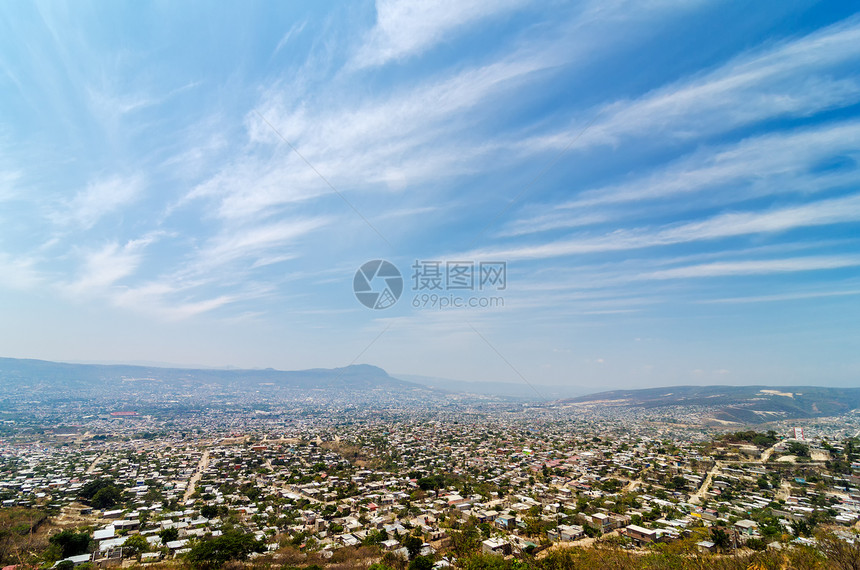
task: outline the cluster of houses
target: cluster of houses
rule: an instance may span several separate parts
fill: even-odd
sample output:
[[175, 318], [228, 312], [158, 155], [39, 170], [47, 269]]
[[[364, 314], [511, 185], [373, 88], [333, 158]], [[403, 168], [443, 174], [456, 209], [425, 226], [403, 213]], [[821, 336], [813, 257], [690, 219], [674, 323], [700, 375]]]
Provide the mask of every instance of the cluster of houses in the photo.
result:
[[[480, 413], [441, 413], [428, 417], [371, 418], [347, 423], [314, 419], [275, 432], [269, 420], [257, 431], [202, 431], [187, 427], [151, 437], [92, 437], [41, 443], [0, 443], [0, 495], [4, 506], [36, 505], [93, 527], [93, 552], [70, 559], [73, 563], [115, 561], [131, 555], [125, 543], [132, 535], [144, 536], [149, 547], [139, 554], [142, 562], [183, 555], [195, 540], [218, 535], [227, 523], [252, 534], [273, 554], [286, 545], [329, 553], [340, 548], [372, 543], [387, 551], [408, 555], [403, 538], [420, 536], [422, 555], [447, 553], [451, 534], [470, 524], [480, 528], [483, 551], [503, 554], [614, 534], [633, 547], [685, 538], [694, 528], [723, 528], [731, 547], [741, 547], [753, 538], [778, 546], [800, 521], [816, 520], [849, 528], [860, 519], [860, 479], [853, 473], [831, 473], [823, 461], [799, 463], [760, 460], [730, 448], [719, 461], [705, 452], [714, 432], [666, 422], [651, 430], [635, 429], [618, 417], [575, 419], [531, 413], [504, 419]], [[87, 484], [100, 478], [111, 481], [124, 492], [122, 503], [99, 511], [83, 505], [78, 497]], [[763, 517], [777, 517], [782, 532], [775, 534]], [[714, 541], [699, 540], [702, 551], [718, 548]], [[165, 529], [175, 529], [175, 536], [165, 541]]]

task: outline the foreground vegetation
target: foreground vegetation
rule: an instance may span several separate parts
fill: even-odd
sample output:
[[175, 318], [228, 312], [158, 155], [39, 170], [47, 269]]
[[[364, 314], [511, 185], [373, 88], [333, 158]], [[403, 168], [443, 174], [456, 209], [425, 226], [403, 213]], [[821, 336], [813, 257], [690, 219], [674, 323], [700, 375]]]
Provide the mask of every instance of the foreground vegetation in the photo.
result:
[[[633, 550], [617, 537], [604, 537], [588, 547], [567, 545], [543, 546], [532, 551], [505, 556], [481, 553], [479, 542], [455, 533], [448, 547], [441, 550], [456, 568], [467, 570], [737, 570], [855, 570], [860, 568], [860, 541], [850, 542], [824, 530], [815, 535], [815, 545], [784, 544], [781, 550], [739, 550], [731, 554], [697, 552], [694, 538]], [[423, 542], [414, 535], [403, 536], [399, 542], [410, 550], [408, 559], [385, 551], [375, 544], [368, 543], [358, 547], [343, 547], [325, 555], [322, 551], [306, 549], [288, 542], [275, 552], [264, 552], [263, 545], [250, 535], [232, 528], [220, 536], [192, 540], [190, 551], [183, 556], [145, 565], [155, 570], [172, 569], [215, 570], [219, 568], [238, 569], [345, 570], [432, 570], [442, 555], [424, 556], [417, 554]], [[44, 523], [43, 512], [26, 513], [27, 509], [2, 509], [0, 519], [4, 522], [0, 550], [4, 564], [24, 563], [31, 567], [49, 568], [57, 558], [92, 550], [93, 544], [87, 542], [87, 535], [70, 529], [36, 540], [32, 526]], [[151, 549], [141, 539], [137, 555]], [[60, 568], [71, 568], [71, 562], [62, 562]], [[79, 570], [89, 570], [93, 564], [87, 563]], [[130, 539], [128, 547], [138, 544]]]

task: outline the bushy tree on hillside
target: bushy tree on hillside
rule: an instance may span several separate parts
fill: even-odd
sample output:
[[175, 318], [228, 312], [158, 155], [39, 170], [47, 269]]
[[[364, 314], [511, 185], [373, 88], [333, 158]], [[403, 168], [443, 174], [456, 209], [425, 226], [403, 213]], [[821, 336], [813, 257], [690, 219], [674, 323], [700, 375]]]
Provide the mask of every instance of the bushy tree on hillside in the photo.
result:
[[252, 552], [260, 552], [264, 551], [264, 545], [252, 535], [233, 530], [227, 530], [222, 536], [205, 538], [195, 543], [186, 556], [187, 561], [195, 568], [202, 570], [211, 570], [219, 568], [229, 561], [245, 561]]

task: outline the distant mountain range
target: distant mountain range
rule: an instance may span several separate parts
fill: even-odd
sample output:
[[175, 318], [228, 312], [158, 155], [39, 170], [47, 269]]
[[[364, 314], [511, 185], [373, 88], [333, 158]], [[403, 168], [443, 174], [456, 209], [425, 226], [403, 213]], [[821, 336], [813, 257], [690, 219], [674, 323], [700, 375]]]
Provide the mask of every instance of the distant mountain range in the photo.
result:
[[675, 406], [699, 406], [708, 408], [710, 416], [715, 420], [750, 424], [789, 419], [807, 418], [839, 415], [860, 408], [860, 388], [837, 388], [802, 386], [675, 386], [671, 387], [609, 391], [561, 401], [560, 405], [591, 405], [647, 408], [651, 409]]
[[381, 368], [367, 364], [353, 365], [342, 368], [287, 371], [264, 369], [181, 368], [166, 366], [144, 365], [66, 363], [28, 359], [0, 358], [0, 394], [53, 394], [85, 396], [108, 388], [121, 393], [160, 390], [195, 391], [202, 387], [227, 390], [262, 390], [266, 392], [276, 389], [306, 391], [384, 391], [390, 394], [407, 393], [413, 396], [421, 392], [442, 399], [451, 394], [524, 400], [554, 400], [584, 393], [584, 390], [569, 390], [565, 388], [496, 382], [468, 382], [414, 375], [391, 376]]
[[84, 400], [96, 397], [115, 398], [132, 403], [146, 397], [160, 401], [179, 395], [183, 398], [193, 397], [199, 406], [234, 400], [236, 395], [255, 401], [277, 401], [282, 399], [323, 398], [360, 402], [410, 403], [419, 406], [432, 403], [443, 404], [453, 398], [464, 398], [543, 401], [546, 405], [571, 406], [598, 406], [657, 409], [676, 406], [705, 408], [706, 416], [716, 421], [750, 424], [789, 419], [839, 415], [860, 408], [860, 388], [834, 388], [803, 386], [684, 386], [612, 391], [571, 398], [580, 389], [548, 386], [494, 382], [465, 382], [413, 375], [392, 376], [380, 367], [364, 364], [341, 368], [288, 371], [269, 369], [198, 369], [112, 364], [77, 364], [25, 359], [0, 358], [0, 399], [51, 401], [56, 400]]
[[380, 389], [399, 390], [428, 389], [423, 386], [391, 377], [381, 368], [364, 364], [332, 369], [314, 369], [298, 371], [283, 371], [272, 369], [194, 369], [123, 365], [75, 364], [26, 359], [0, 358], [0, 387], [3, 391], [18, 390], [39, 390], [43, 389], [84, 390], [96, 388], [158, 384], [166, 386], [192, 388], [196, 385], [220, 386], [234, 388], [268, 386], [275, 386], [305, 390], [326, 390], [347, 388], [363, 390]]

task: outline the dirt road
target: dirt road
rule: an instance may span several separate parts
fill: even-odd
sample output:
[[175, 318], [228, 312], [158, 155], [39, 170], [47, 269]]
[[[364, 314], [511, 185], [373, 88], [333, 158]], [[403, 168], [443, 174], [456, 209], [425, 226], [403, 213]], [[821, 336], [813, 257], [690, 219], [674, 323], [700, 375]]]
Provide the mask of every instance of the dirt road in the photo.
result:
[[708, 474], [700, 487], [690, 498], [689, 502], [693, 504], [699, 503], [706, 495], [713, 481], [713, 477], [719, 473], [722, 467], [722, 463], [718, 461]]
[[93, 473], [96, 468], [105, 456], [105, 453], [103, 453], [97, 457], [91, 464], [86, 471], [86, 474], [90, 474]]
[[197, 483], [202, 477], [202, 472], [208, 468], [209, 462], [209, 451], [207, 448], [204, 452], [194, 474], [190, 479], [183, 497], [183, 501], [187, 501], [193, 494]]

